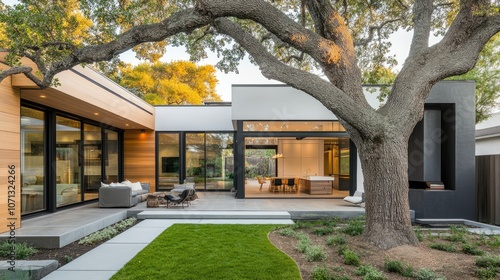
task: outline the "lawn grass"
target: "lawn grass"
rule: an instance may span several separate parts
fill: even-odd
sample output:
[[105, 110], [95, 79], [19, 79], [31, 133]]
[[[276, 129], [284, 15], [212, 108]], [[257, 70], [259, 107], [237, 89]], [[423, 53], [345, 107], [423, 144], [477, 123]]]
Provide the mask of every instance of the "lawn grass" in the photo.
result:
[[115, 280], [128, 279], [180, 279], [184, 280], [191, 279], [272, 279], [301, 279], [299, 270], [295, 262], [288, 256], [272, 245], [267, 238], [268, 233], [277, 227], [273, 225], [211, 225], [189, 224], [175, 224], [167, 229], [116, 273], [111, 279]]

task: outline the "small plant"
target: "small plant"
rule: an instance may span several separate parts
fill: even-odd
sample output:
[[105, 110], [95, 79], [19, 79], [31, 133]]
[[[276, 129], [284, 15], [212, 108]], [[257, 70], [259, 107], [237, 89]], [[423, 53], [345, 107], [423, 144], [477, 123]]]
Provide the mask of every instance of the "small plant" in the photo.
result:
[[486, 267], [488, 268], [480, 268], [476, 269], [475, 274], [481, 279], [487, 280], [491, 279], [495, 279], [496, 275], [498, 271], [496, 268], [490, 267]]
[[73, 257], [66, 255], [63, 257], [64, 264], [66, 264], [72, 261], [73, 259]]
[[358, 254], [353, 251], [347, 249], [347, 250], [344, 251], [342, 255], [343, 257], [343, 263], [347, 265], [358, 266], [361, 264], [360, 257], [359, 258]]
[[107, 227], [99, 231], [93, 233], [79, 240], [79, 244], [86, 245], [92, 245], [102, 241], [110, 239], [118, 234], [136, 222], [136, 218], [132, 218], [126, 219], [113, 225]]
[[424, 240], [424, 237], [420, 226], [415, 226], [414, 229], [415, 234], [418, 240], [421, 242]]
[[341, 256], [342, 256], [347, 249], [348, 249], [346, 245], [341, 245], [337, 247], [337, 251], [340, 257]]
[[415, 279], [420, 280], [444, 280], [447, 279], [437, 274], [433, 271], [429, 269], [421, 268], [423, 269], [420, 269], [416, 272]]
[[500, 268], [500, 257], [498, 256], [490, 255], [486, 255], [484, 256], [478, 257], [475, 262], [476, 266], [485, 268], [490, 267], [496, 268]]
[[450, 235], [446, 237], [446, 239], [452, 242], [462, 242], [462, 243], [466, 242], [466, 238], [467, 230], [464, 226], [457, 226], [453, 225], [451, 226], [450, 227]]
[[304, 229], [313, 227], [315, 224], [314, 222], [310, 221], [298, 221], [291, 227], [294, 229]]
[[413, 277], [414, 273], [413, 268], [409, 265], [405, 263], [398, 260], [386, 260], [384, 264], [385, 269], [390, 272], [395, 273], [397, 273], [405, 277]]
[[311, 240], [310, 242], [309, 236], [301, 232], [296, 235], [296, 236], [298, 239], [298, 241], [295, 247], [296, 250], [302, 253], [304, 253], [309, 246], [311, 245]]
[[475, 255], [480, 256], [485, 254], [485, 252], [479, 249], [475, 246], [468, 243], [467, 243], [462, 246], [462, 252], [469, 255]]
[[23, 260], [33, 255], [39, 251], [33, 246], [26, 243], [10, 243], [7, 241], [3, 241], [0, 245], [0, 257], [10, 257], [12, 252], [13, 254], [14, 252], [16, 260]]
[[451, 244], [441, 243], [433, 243], [429, 245], [430, 247], [430, 248], [443, 251], [450, 252], [456, 252], [456, 248]]
[[364, 230], [364, 220], [359, 218], [354, 219], [350, 220], [349, 219], [349, 223], [341, 229], [341, 233], [342, 232], [349, 235], [354, 236], [362, 234]]
[[330, 274], [328, 270], [325, 266], [315, 266], [312, 270], [311, 275], [311, 279], [316, 280], [330, 280], [331, 278]]
[[337, 245], [341, 245], [346, 244], [346, 239], [344, 235], [335, 235], [327, 238], [326, 243], [328, 246]]
[[337, 226], [339, 219], [336, 217], [335, 217], [331, 219], [326, 219], [322, 220], [322, 224], [325, 226], [334, 228], [335, 227]]
[[278, 231], [278, 235], [279, 234], [282, 236], [292, 236], [292, 237], [296, 235], [295, 231], [291, 228], [283, 228]]
[[493, 247], [500, 247], [500, 236], [496, 235], [495, 236], [491, 236], [489, 242], [488, 241], [488, 246]]
[[321, 236], [330, 234], [334, 232], [334, 228], [332, 227], [320, 227], [315, 229], [314, 232], [316, 235]]
[[374, 267], [370, 265], [363, 265], [359, 267], [355, 270], [355, 274], [359, 276], [363, 276], [363, 280], [383, 280], [387, 279], [383, 273]]
[[305, 250], [305, 259], [309, 262], [318, 261], [322, 261], [326, 259], [327, 257], [327, 255], [325, 251], [322, 247], [318, 246], [307, 246]]

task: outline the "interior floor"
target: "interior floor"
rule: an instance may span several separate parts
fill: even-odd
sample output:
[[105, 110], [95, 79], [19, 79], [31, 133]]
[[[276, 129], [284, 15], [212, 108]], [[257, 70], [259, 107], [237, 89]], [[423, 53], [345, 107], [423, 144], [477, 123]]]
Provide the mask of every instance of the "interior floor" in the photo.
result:
[[260, 191], [260, 185], [256, 179], [246, 179], [245, 188], [245, 198], [302, 198], [306, 199], [311, 198], [325, 198], [340, 199], [345, 197], [349, 195], [349, 191], [341, 191], [333, 188], [332, 194], [313, 195], [305, 193], [299, 191], [295, 192], [282, 192], [284, 191], [276, 192], [270, 192], [269, 187], [270, 181], [268, 180], [262, 185], [262, 189]]

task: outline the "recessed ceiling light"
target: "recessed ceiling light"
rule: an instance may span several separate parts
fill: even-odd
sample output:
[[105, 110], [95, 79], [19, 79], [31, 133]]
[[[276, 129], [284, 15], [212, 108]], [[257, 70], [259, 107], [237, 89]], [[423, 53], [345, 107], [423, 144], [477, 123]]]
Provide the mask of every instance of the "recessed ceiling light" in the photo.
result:
[[97, 112], [95, 112], [94, 115], [96, 115], [96, 116], [100, 114]]
[[46, 98], [46, 95], [40, 95], [40, 98]]
[[129, 126], [129, 124], [125, 124], [125, 126]]

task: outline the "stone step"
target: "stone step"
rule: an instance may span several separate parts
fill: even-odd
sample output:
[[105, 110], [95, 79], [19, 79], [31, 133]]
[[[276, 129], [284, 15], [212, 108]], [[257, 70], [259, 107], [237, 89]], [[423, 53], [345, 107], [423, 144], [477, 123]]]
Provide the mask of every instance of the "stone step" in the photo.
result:
[[141, 220], [146, 219], [268, 219], [266, 220], [273, 219], [291, 219], [291, 215], [286, 211], [203, 211], [189, 210], [157, 211], [146, 211], [148, 210], [140, 212], [142, 213], [137, 214], [137, 219]]

